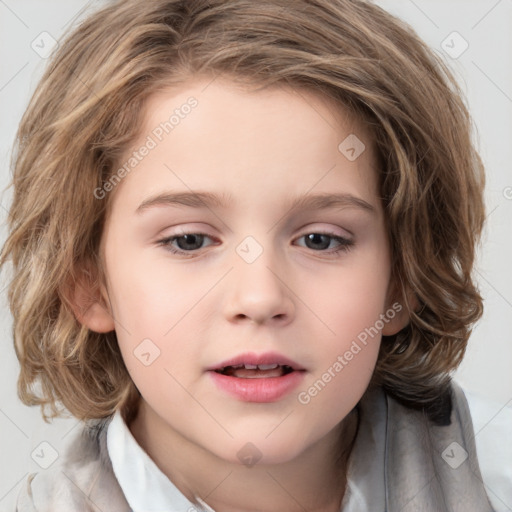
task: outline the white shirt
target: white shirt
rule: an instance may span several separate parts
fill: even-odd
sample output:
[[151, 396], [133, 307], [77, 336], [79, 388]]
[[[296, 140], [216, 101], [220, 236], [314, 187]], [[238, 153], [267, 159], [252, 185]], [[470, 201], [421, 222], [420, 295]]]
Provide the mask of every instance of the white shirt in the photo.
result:
[[[199, 510], [211, 512], [216, 512], [197, 497], [203, 508], [193, 505], [161, 471], [137, 442], [123, 420], [121, 414], [117, 412], [109, 425], [107, 433], [107, 447], [115, 475], [128, 503], [134, 512], [195, 512]], [[502, 407], [485, 401], [476, 395], [465, 392], [472, 416], [478, 460], [482, 476], [490, 501], [496, 512], [510, 512], [512, 508], [512, 407]], [[385, 459], [383, 437], [385, 433], [384, 419], [381, 424], [372, 425], [372, 449], [368, 450], [368, 460], [358, 462], [358, 468], [362, 476], [348, 481], [347, 490], [342, 507], [342, 512], [357, 512], [361, 510], [378, 511], [385, 500], [385, 492], [383, 479]]]

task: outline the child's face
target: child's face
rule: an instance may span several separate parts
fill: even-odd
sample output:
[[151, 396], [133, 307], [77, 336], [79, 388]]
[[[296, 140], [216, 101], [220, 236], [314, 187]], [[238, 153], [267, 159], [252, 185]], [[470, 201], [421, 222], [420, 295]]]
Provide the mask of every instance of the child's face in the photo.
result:
[[[314, 94], [278, 88], [249, 94], [219, 79], [207, 86], [208, 81], [197, 81], [170, 92], [160, 93], [148, 102], [143, 135], [131, 151], [147, 144], [148, 152], [116, 188], [102, 241], [109, 296], [118, 340], [127, 369], [141, 393], [148, 419], [175, 438], [181, 438], [228, 461], [239, 462], [238, 452], [248, 441], [254, 444], [268, 463], [290, 460], [330, 433], [358, 402], [367, 387], [375, 367], [383, 323], [385, 335], [398, 331], [398, 316], [386, 323], [378, 320], [390, 309], [390, 254], [383, 211], [378, 195], [373, 145], [365, 128]], [[258, 356], [271, 353], [264, 363], [294, 362], [296, 370], [283, 377], [281, 368], [265, 373], [241, 369], [223, 377], [213, 370], [241, 354], [242, 360], [254, 365]], [[319, 194], [349, 194], [371, 205], [369, 209], [349, 201], [323, 208], [316, 204], [289, 209], [296, 197], [310, 198]], [[226, 205], [191, 206], [166, 201], [172, 193], [192, 194], [202, 192], [220, 197]], [[193, 96], [199, 104], [184, 110], [168, 135], [157, 128]], [[367, 146], [354, 161], [361, 146], [337, 148], [352, 133]], [[178, 238], [183, 232], [207, 235]], [[346, 239], [352, 245], [344, 247], [335, 237]], [[170, 253], [170, 248], [189, 252], [184, 255]], [[140, 205], [162, 194], [160, 200]], [[166, 245], [160, 241], [177, 236]]]

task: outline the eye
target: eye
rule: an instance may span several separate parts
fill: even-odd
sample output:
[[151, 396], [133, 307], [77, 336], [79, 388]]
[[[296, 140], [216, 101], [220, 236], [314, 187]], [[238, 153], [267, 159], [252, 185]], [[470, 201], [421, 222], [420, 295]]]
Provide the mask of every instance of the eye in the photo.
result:
[[[306, 242], [305, 246], [317, 252], [326, 252], [327, 255], [340, 256], [342, 252], [348, 252], [353, 247], [354, 243], [352, 240], [329, 233], [312, 232], [302, 236], [297, 240], [304, 238]], [[330, 246], [332, 242], [334, 242], [339, 245], [332, 251], [324, 251]]]
[[[352, 240], [329, 233], [312, 232], [299, 237], [297, 240], [304, 238], [306, 242], [305, 246], [310, 249], [316, 252], [321, 252], [331, 256], [341, 256], [341, 253], [347, 252], [353, 247], [354, 243]], [[168, 237], [157, 242], [157, 244], [173, 254], [177, 254], [186, 257], [194, 257], [196, 252], [203, 247], [204, 239], [213, 239], [205, 233], [186, 233], [184, 232], [179, 234]], [[330, 251], [324, 250], [329, 248], [333, 242], [337, 245], [335, 249]]]
[[[165, 249], [174, 254], [179, 254], [187, 257], [192, 257], [194, 254], [188, 254], [201, 248], [205, 238], [212, 238], [207, 235], [202, 233], [182, 233], [180, 234], [171, 236], [157, 242], [160, 245], [165, 247]], [[176, 241], [177, 248], [173, 245]]]

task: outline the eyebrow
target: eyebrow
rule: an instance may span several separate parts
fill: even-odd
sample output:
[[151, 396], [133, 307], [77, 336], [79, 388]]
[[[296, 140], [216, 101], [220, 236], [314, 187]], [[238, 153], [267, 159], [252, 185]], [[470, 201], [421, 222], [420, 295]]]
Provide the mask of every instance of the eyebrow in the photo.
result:
[[[136, 214], [141, 214], [145, 211], [154, 207], [173, 206], [185, 206], [195, 208], [217, 208], [228, 209], [229, 203], [234, 198], [229, 194], [216, 195], [210, 192], [199, 192], [180, 192], [176, 193], [168, 192], [163, 193], [147, 198], [140, 204], [136, 210]], [[288, 206], [288, 210], [292, 211], [342, 208], [353, 207], [372, 214], [376, 214], [376, 208], [369, 203], [361, 198], [348, 193], [340, 193], [336, 194], [328, 193], [320, 193], [318, 194], [303, 194], [293, 199]]]

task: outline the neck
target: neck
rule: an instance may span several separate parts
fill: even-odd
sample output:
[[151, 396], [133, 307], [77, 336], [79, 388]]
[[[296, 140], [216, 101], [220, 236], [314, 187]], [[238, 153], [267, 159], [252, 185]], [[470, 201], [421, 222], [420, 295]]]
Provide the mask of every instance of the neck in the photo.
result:
[[257, 464], [250, 467], [228, 462], [192, 443], [165, 424], [142, 401], [137, 415], [129, 427], [137, 441], [153, 460], [160, 469], [191, 502], [196, 502], [197, 496], [217, 512], [251, 512], [255, 511], [276, 512], [284, 510], [291, 512], [315, 511], [320, 512], [339, 512], [345, 491], [348, 461], [357, 430], [358, 420], [357, 409], [353, 410], [338, 426], [295, 458], [285, 463], [269, 465]]

